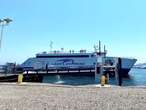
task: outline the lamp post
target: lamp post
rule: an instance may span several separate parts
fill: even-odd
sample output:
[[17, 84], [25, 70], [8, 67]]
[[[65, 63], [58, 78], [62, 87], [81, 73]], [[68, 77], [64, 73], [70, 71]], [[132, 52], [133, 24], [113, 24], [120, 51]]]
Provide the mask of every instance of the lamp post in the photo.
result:
[[1, 47], [3, 35], [4, 26], [6, 26], [11, 22], [13, 21], [9, 18], [4, 18], [6, 19], [0, 19], [1, 32], [0, 33], [0, 50], [1, 48]]

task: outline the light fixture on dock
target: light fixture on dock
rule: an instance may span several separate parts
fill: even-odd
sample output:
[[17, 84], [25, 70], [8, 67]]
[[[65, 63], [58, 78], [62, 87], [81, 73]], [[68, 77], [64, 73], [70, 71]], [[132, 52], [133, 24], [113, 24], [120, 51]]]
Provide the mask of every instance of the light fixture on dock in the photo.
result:
[[0, 35], [0, 48], [1, 50], [1, 45], [3, 34], [4, 26], [7, 26], [11, 21], [12, 23], [12, 19], [8, 18], [3, 18], [5, 19], [0, 19], [1, 32]]

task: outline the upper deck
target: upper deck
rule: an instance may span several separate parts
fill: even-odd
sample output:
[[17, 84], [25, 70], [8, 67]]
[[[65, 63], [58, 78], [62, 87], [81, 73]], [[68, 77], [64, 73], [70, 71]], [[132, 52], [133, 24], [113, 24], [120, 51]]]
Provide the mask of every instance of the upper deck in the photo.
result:
[[71, 57], [78, 58], [91, 57], [95, 57], [101, 55], [102, 56], [107, 54], [103, 52], [98, 53], [100, 52], [92, 52], [94, 51], [90, 52], [92, 51], [81, 50], [79, 51], [71, 51], [67, 52], [61, 51], [54, 51], [47, 53], [48, 52], [44, 52], [36, 54], [36, 58], [67, 58]]
[[63, 57], [89, 57], [94, 56], [95, 53], [93, 52], [89, 52], [88, 50], [88, 52], [85, 50], [82, 50], [78, 51], [71, 51], [67, 52], [61, 51], [54, 51], [47, 53], [48, 52], [44, 52], [36, 54], [36, 58], [50, 58]]

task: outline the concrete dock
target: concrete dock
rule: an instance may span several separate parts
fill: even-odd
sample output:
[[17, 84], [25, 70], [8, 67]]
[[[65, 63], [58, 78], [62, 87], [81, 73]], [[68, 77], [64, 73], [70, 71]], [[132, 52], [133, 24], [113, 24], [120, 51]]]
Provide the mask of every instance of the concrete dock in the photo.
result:
[[92, 86], [70, 86], [54, 85], [50, 84], [30, 83], [23, 83], [20, 85], [13, 83], [0, 83], [0, 110], [146, 110], [146, 87], [107, 87], [103, 88]]

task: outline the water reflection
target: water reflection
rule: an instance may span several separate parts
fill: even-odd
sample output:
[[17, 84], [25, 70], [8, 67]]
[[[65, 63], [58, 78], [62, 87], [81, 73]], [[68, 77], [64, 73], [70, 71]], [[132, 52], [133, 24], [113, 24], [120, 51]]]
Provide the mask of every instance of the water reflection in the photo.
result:
[[[63, 75], [53, 75], [51, 76], [46, 76], [43, 78], [43, 82], [46, 83], [58, 84], [73, 85], [90, 85], [99, 83], [99, 78], [95, 80], [95, 77], [93, 76], [79, 76]], [[129, 74], [130, 74], [130, 78], [128, 79], [123, 79], [123, 86], [146, 86], [146, 70], [142, 69], [132, 69]], [[110, 78], [109, 83], [110, 84], [116, 85], [117, 84], [117, 80], [114, 78]]]

